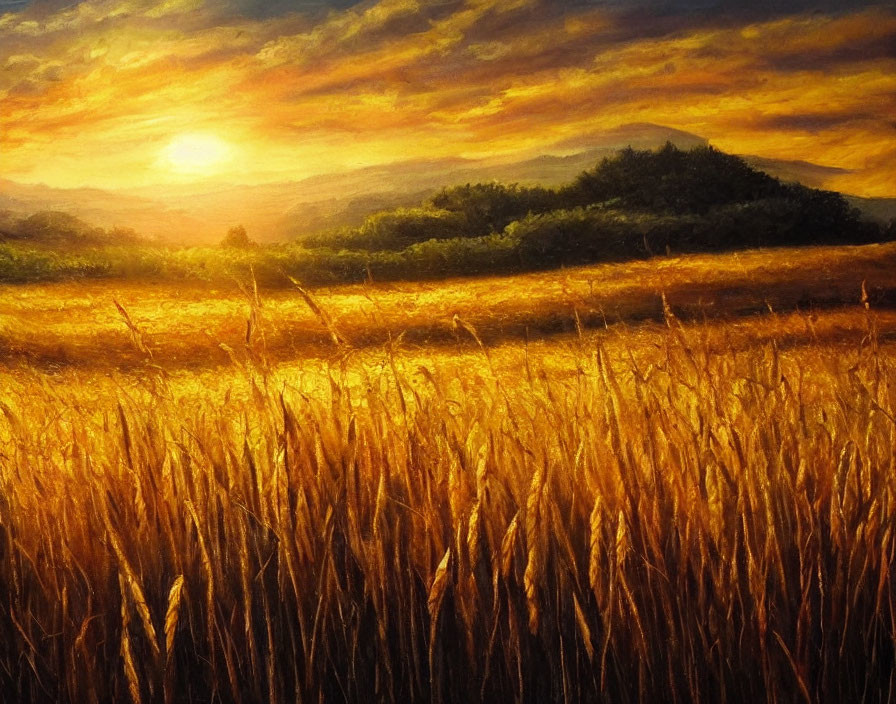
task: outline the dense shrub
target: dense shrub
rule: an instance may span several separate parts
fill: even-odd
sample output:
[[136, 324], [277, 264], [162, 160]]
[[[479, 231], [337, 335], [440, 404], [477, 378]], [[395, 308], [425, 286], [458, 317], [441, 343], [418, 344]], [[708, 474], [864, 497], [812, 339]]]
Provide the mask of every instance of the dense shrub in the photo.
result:
[[249, 237], [245, 227], [240, 225], [230, 228], [220, 244], [222, 247], [235, 248], [239, 248], [243, 249], [255, 246], [255, 244]]
[[516, 184], [508, 185], [492, 183], [458, 186], [444, 189], [430, 200], [433, 207], [463, 214], [464, 220], [464, 231], [462, 236], [478, 236], [501, 231], [510, 223], [523, 217], [530, 213], [540, 213], [555, 209], [559, 205], [556, 193], [547, 189], [535, 187], [531, 188]]
[[288, 285], [291, 276], [310, 286], [377, 279], [407, 279], [539, 269], [582, 263], [639, 258], [662, 254], [817, 244], [858, 244], [896, 238], [893, 223], [887, 228], [863, 220], [840, 194], [786, 184], [749, 167], [743, 160], [705, 146], [684, 152], [669, 144], [655, 152], [626, 149], [557, 191], [513, 185], [479, 184], [445, 188], [421, 206], [374, 213], [360, 226], [309, 237], [300, 244], [251, 246], [244, 228], [232, 228], [223, 247], [172, 248], [138, 241], [132, 231], [96, 229], [65, 213], [39, 213], [18, 222], [0, 212], [0, 238], [7, 242], [0, 251], [0, 281], [23, 281], [83, 277], [158, 278], [215, 281], [251, 277], [264, 286]]
[[66, 212], [54, 211], [41, 211], [27, 217], [18, 219], [6, 212], [0, 220], [0, 241], [26, 241], [33, 244], [55, 246], [64, 245], [70, 247], [88, 246], [100, 244], [135, 243], [141, 239], [133, 229], [122, 227], [115, 227], [109, 230], [93, 226]]
[[560, 190], [560, 199], [568, 206], [583, 206], [613, 200], [619, 208], [660, 213], [705, 213], [717, 206], [738, 202], [745, 202], [784, 195], [786, 188], [775, 179], [753, 169], [738, 157], [726, 154], [709, 147], [698, 147], [688, 151], [680, 151], [670, 143], [656, 152], [625, 149], [615, 156], [606, 158], [593, 169], [582, 173], [575, 182]]
[[577, 208], [570, 210], [559, 210], [541, 215], [531, 215], [508, 226], [504, 234], [514, 245], [524, 266], [528, 268], [543, 268], [576, 262], [606, 261], [640, 257], [648, 253], [642, 243], [644, 225], [641, 219], [618, 212], [595, 208]]
[[34, 281], [48, 281], [73, 278], [95, 278], [113, 275], [113, 266], [105, 255], [96, 256], [81, 251], [71, 252], [61, 252], [48, 249], [8, 244], [0, 244], [0, 282], [19, 283]]
[[405, 208], [377, 213], [367, 218], [363, 225], [357, 228], [346, 228], [311, 239], [307, 240], [306, 244], [312, 247], [326, 247], [340, 249], [358, 249], [370, 251], [391, 250], [401, 250], [416, 243], [432, 239], [447, 239], [462, 236], [465, 230], [465, 221], [462, 213], [429, 207]]

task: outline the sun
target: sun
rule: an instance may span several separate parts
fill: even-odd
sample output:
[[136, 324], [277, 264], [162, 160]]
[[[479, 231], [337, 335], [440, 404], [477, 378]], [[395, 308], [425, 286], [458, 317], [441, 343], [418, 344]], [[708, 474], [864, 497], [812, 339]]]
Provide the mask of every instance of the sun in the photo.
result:
[[181, 174], [205, 175], [211, 174], [232, 158], [232, 150], [229, 144], [215, 135], [204, 133], [186, 133], [175, 136], [163, 151], [164, 160], [169, 168]]

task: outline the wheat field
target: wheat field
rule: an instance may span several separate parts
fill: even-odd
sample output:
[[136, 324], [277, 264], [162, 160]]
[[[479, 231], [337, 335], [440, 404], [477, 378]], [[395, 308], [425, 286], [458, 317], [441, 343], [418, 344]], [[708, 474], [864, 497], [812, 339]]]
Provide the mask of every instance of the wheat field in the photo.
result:
[[[831, 702], [896, 700], [896, 344], [896, 315], [872, 307], [856, 286], [855, 305], [825, 312], [776, 312], [730, 320], [684, 321], [668, 301], [656, 323], [608, 325], [541, 340], [484, 341], [482, 320], [456, 315], [448, 344], [414, 346], [399, 336], [365, 349], [352, 344], [362, 330], [327, 310], [326, 295], [303, 294], [325, 336], [316, 353], [285, 360], [265, 345], [275, 317], [258, 292], [247, 292], [242, 345], [224, 343], [225, 364], [172, 364], [169, 347], [126, 302], [101, 314], [119, 320], [122, 355], [101, 336], [45, 329], [32, 335], [41, 355], [11, 354], [0, 374], [0, 694], [8, 702], [329, 702], [384, 701]], [[67, 344], [51, 369], [46, 356]], [[91, 352], [109, 364], [86, 364]], [[7, 317], [6, 341], [17, 334]]]

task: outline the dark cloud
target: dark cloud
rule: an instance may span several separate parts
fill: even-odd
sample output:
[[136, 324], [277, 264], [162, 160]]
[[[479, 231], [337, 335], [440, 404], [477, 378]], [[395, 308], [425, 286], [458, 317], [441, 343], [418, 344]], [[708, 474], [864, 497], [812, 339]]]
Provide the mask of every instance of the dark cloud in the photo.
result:
[[893, 30], [882, 35], [856, 38], [828, 48], [822, 47], [815, 48], [811, 53], [797, 50], [790, 50], [786, 45], [768, 53], [763, 59], [768, 67], [781, 71], [830, 71], [848, 64], [886, 60], [896, 60], [896, 27]]
[[[653, 17], [689, 17], [694, 21], [700, 22], [722, 16], [761, 19], [785, 15], [819, 12], [835, 14], [876, 7], [896, 9], [896, 0], [755, 0], [751, 3], [740, 0], [553, 0], [546, 4], [556, 14], [570, 14], [597, 9], [602, 9], [621, 12], [647, 12]], [[205, 12], [213, 16], [234, 15], [254, 19], [266, 19], [292, 13], [324, 15], [332, 11], [340, 11], [356, 6], [367, 6], [375, 4], [370, 0], [206, 0]], [[78, 5], [92, 0], [0, 0], [0, 13], [28, 9], [42, 15]], [[450, 0], [424, 0], [424, 4], [429, 8], [453, 4]]]
[[11, 11], [18, 11], [27, 10], [31, 13], [38, 15], [42, 15], [51, 14], [65, 8], [80, 5], [84, 0], [0, 0], [0, 13]]
[[757, 0], [748, 3], [741, 0], [555, 0], [555, 4], [568, 10], [603, 8], [626, 10], [650, 9], [660, 14], [723, 13], [742, 15], [770, 16], [803, 13], [818, 11], [828, 13], [875, 7], [893, 7], [895, 3], [890, 0]]
[[291, 13], [306, 13], [317, 14], [346, 9], [358, 4], [360, 0], [230, 0], [219, 4], [231, 13], [254, 19], [265, 19]]
[[813, 113], [767, 116], [752, 122], [756, 128], [771, 130], [798, 131], [815, 134], [863, 121], [876, 124], [877, 117], [869, 113]]
[[[213, 16], [236, 15], [254, 19], [265, 19], [291, 13], [324, 13], [335, 10], [343, 10], [357, 4], [362, 0], [230, 0], [214, 1], [208, 0], [206, 11]], [[0, 13], [27, 9], [39, 15], [48, 14], [67, 8], [73, 7], [91, 0], [0, 0]]]
[[[145, 154], [144, 179], [154, 172], [150, 144], [162, 144], [175, 129], [218, 130], [259, 155], [256, 179], [306, 163], [347, 163], [361, 153], [373, 163], [398, 153], [440, 158], [452, 153], [508, 152], [613, 129], [615, 125], [647, 122], [680, 132], [703, 135], [722, 148], [780, 158], [810, 158], [860, 171], [834, 174], [859, 192], [880, 193], [893, 167], [871, 161], [889, 150], [896, 99], [896, 15], [877, 3], [782, 0], [747, 3], [722, 0], [153, 0], [33, 0], [24, 12], [3, 17], [0, 40], [5, 56], [0, 63], [0, 142], [20, 173], [54, 178], [40, 144], [73, 144], [88, 154], [103, 153], [111, 139], [134, 140], [133, 154]], [[93, 159], [72, 168], [68, 178], [84, 179]], [[20, 0], [0, 0], [0, 10], [20, 5]], [[879, 9], [848, 13], [859, 6]]]

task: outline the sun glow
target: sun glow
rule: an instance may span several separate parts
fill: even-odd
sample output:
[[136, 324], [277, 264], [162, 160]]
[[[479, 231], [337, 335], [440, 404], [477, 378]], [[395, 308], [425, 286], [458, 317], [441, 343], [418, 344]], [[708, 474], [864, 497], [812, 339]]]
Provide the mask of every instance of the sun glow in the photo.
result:
[[190, 133], [176, 136], [165, 148], [163, 152], [164, 161], [169, 168], [181, 174], [206, 175], [213, 173], [232, 158], [232, 149], [226, 142], [214, 135], [201, 133]]

